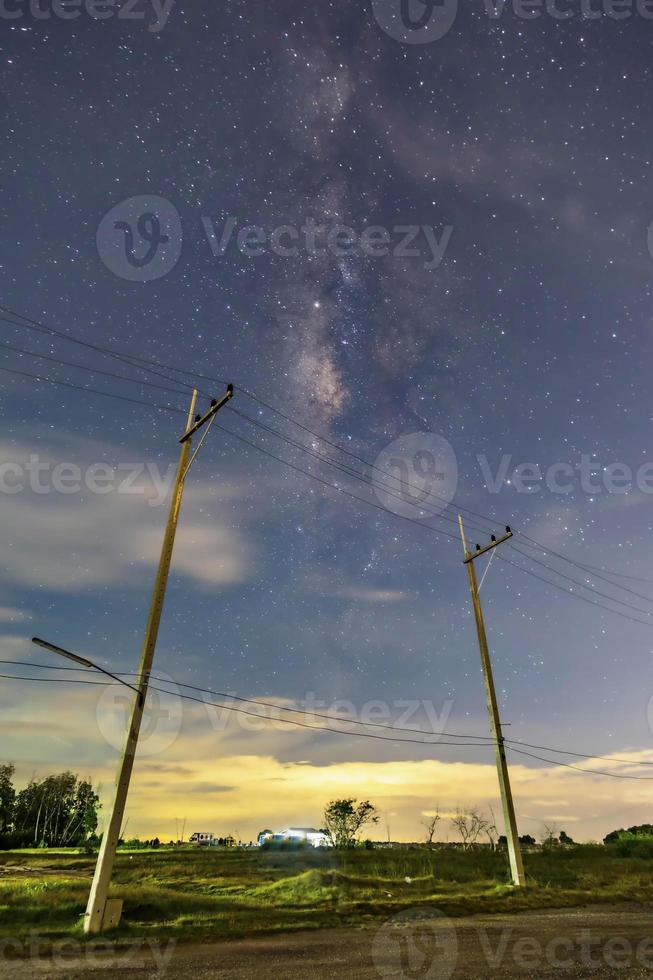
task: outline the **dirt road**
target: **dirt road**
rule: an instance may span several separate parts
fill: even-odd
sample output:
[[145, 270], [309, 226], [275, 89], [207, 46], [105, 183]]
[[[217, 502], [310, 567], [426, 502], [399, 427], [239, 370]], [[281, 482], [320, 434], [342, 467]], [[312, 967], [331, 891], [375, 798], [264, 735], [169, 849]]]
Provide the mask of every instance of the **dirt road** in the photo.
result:
[[621, 905], [538, 912], [507, 916], [489, 915], [450, 920], [433, 909], [402, 913], [374, 927], [289, 934], [277, 937], [199, 946], [195, 945], [142, 946], [137, 950], [84, 950], [74, 941], [45, 959], [34, 955], [10, 963], [0, 950], [0, 976], [20, 980], [55, 977], [59, 980], [79, 980], [135, 977], [144, 980], [204, 980], [212, 977], [233, 980], [376, 980], [393, 977], [399, 980], [456, 980], [486, 978], [625, 978], [653, 977], [653, 906]]

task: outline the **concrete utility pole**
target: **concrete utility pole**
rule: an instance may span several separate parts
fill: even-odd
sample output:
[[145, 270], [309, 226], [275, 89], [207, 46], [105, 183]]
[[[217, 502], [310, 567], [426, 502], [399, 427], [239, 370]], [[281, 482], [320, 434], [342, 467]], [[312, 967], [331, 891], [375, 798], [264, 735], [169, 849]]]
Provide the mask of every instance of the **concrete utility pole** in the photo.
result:
[[[108, 893], [143, 715], [163, 606], [186, 475], [217, 413], [233, 397], [233, 386], [229, 385], [226, 394], [218, 401], [213, 401], [208, 412], [194, 419], [198, 390], [193, 391], [186, 430], [180, 441], [181, 447], [170, 510], [165, 531], [144, 639], [138, 676], [138, 688], [134, 702], [125, 746], [118, 770], [115, 796], [109, 821], [103, 835], [84, 920], [84, 933], [99, 933], [120, 923], [122, 900], [108, 900]], [[192, 435], [208, 422], [209, 424], [197, 449], [189, 461]]]
[[467, 547], [462, 517], [458, 516], [464, 555], [464, 562], [467, 567], [472, 602], [475, 618], [483, 672], [490, 726], [495, 745], [496, 759], [512, 879], [515, 886], [522, 886], [526, 884], [506, 756], [488, 646], [474, 565], [474, 560], [512, 537], [512, 532], [508, 526], [505, 535], [498, 540], [493, 535], [490, 544], [483, 548], [477, 545], [476, 553], [471, 553]]

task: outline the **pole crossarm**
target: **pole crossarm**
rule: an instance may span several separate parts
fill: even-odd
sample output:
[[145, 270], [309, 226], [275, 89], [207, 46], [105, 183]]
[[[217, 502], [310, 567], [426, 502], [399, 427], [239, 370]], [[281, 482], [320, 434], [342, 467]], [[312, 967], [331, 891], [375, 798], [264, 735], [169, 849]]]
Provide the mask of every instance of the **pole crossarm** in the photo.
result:
[[513, 537], [513, 531], [507, 526], [505, 535], [498, 539], [493, 534], [490, 543], [484, 547], [477, 545], [476, 551], [472, 553], [466, 550], [466, 556], [463, 563], [467, 564], [503, 543]]
[[220, 400], [213, 400], [210, 408], [205, 414], [197, 419], [194, 423], [182, 436], [178, 441], [183, 444], [193, 437], [193, 435], [216, 415], [233, 396], [234, 392], [234, 388], [233, 384], [228, 384], [226, 392]]

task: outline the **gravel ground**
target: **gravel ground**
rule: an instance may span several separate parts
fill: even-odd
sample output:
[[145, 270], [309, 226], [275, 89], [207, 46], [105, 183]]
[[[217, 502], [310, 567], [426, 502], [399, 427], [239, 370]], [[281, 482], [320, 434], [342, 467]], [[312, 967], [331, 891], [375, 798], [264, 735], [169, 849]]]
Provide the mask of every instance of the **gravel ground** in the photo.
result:
[[144, 980], [203, 980], [207, 978], [232, 978], [236, 980], [376, 980], [386, 977], [411, 980], [455, 980], [487, 978], [630, 978], [653, 977], [653, 906], [619, 905], [508, 915], [481, 915], [452, 920], [434, 910], [422, 909], [401, 913], [375, 927], [311, 932], [207, 945], [176, 945], [82, 952], [74, 941], [51, 957], [29, 956], [9, 962], [0, 950], [0, 976], [20, 980], [55, 977], [59, 980], [85, 980], [99, 976], [103, 979], [134, 977]]

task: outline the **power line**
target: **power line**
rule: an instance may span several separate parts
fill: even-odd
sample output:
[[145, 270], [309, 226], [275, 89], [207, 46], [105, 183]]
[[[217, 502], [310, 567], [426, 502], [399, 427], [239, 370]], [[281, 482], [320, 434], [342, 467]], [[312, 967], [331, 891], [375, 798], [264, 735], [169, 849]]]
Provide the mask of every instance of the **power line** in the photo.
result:
[[561, 585], [541, 576], [529, 569], [512, 561], [503, 555], [497, 555], [497, 559], [540, 581], [549, 586], [561, 591], [566, 596], [578, 599], [632, 622], [651, 627], [653, 623], [644, 620], [640, 620], [619, 611], [611, 609], [600, 602], [597, 602], [588, 597], [576, 592], [570, 590]]
[[[263, 447], [222, 426], [217, 426], [223, 431], [252, 448], [331, 489], [376, 509], [385, 514], [392, 513], [401, 519], [453, 540], [457, 540], [457, 536], [444, 530], [407, 516], [399, 514], [328, 481], [321, 478], [272, 453]], [[0, 366], [0, 371], [84, 392], [90, 392], [126, 402], [160, 410], [185, 415], [182, 409], [151, 402], [147, 402], [89, 387], [78, 386], [74, 384]], [[576, 592], [567, 589], [506, 558], [499, 554], [500, 560], [544, 583], [563, 592], [566, 596], [579, 599], [620, 617], [641, 625], [651, 626], [653, 624], [633, 617], [604, 605]], [[607, 597], [609, 601], [625, 605], [639, 612], [644, 612], [612, 597]], [[536, 562], [551, 572], [571, 578], [541, 562]], [[570, 578], [577, 586], [593, 591], [587, 586]], [[518, 551], [516, 552], [528, 560], [537, 561], [530, 556]]]
[[4, 343], [0, 343], [1, 348], [40, 359], [56, 363], [70, 368], [83, 370], [93, 374], [97, 374], [136, 384], [140, 386], [172, 392], [179, 394], [186, 395], [186, 390], [179, 388], [173, 388], [137, 378], [129, 378], [124, 375], [85, 365], [69, 361], [49, 355], [42, 354], [9, 344]]
[[[614, 582], [592, 566], [587, 565], [567, 557], [549, 547], [538, 543], [523, 532], [519, 532], [519, 536], [524, 539], [525, 546], [554, 556], [569, 563], [582, 570], [590, 572], [591, 576], [602, 580], [614, 587], [631, 594], [636, 597], [648, 602], [653, 602], [653, 598], [642, 594], [626, 586]], [[645, 579], [641, 581], [650, 581]], [[615, 575], [618, 573], [611, 573]]]
[[33, 374], [19, 370], [0, 366], [0, 371], [14, 375], [30, 378], [38, 381], [60, 386], [79, 391], [96, 394], [126, 402], [160, 410], [184, 415], [186, 414], [182, 409], [153, 402], [148, 402], [117, 394], [100, 390], [89, 386], [82, 386], [60, 380], [48, 378], [41, 375]]
[[597, 595], [614, 603], [630, 609], [643, 615], [652, 616], [653, 612], [641, 609], [628, 602], [619, 599], [583, 583], [579, 583], [578, 580], [530, 555], [511, 544], [509, 547], [523, 557], [541, 567], [553, 572], [563, 578], [590, 591], [593, 595]]
[[[0, 315], [0, 319], [17, 327], [25, 326], [29, 329], [34, 329], [42, 333], [49, 334], [118, 359], [135, 367], [135, 362], [160, 367], [183, 374], [194, 379], [200, 378], [215, 383], [225, 383], [220, 379], [197, 372], [191, 372], [174, 365], [170, 365], [155, 359], [144, 358], [130, 353], [117, 351], [113, 349], [90, 343], [46, 325], [0, 305], [0, 310], [20, 319], [25, 323], [15, 323]], [[374, 470], [383, 473], [384, 477], [400, 482], [399, 478], [386, 473], [368, 460], [339, 445], [271, 406], [242, 386], [236, 384], [236, 388], [248, 397], [272, 411], [287, 421], [297, 426], [337, 450], [355, 459]], [[459, 508], [465, 512], [484, 520], [492, 527], [497, 523], [494, 519], [480, 514], [463, 507]], [[180, 384], [186, 384], [167, 375], [159, 375], [167, 380], [173, 380]], [[433, 491], [433, 495], [443, 500], [449, 505], [450, 501]], [[420, 491], [423, 489], [413, 484], [407, 484], [410, 488]], [[201, 392], [209, 397], [209, 393]]]
[[218, 428], [250, 447], [304, 475], [328, 487], [380, 511], [386, 515], [393, 513], [401, 519], [457, 541], [457, 536], [442, 529], [433, 527], [415, 519], [389, 511], [381, 505], [368, 500], [323, 479], [270, 452], [270, 451], [223, 426], [217, 425]]
[[503, 739], [507, 745], [517, 745], [563, 755], [570, 755], [579, 758], [594, 759], [628, 765], [653, 766], [653, 762], [649, 761], [622, 759], [612, 756], [602, 756], [589, 753], [578, 752], [569, 750], [563, 750], [547, 746], [536, 745], [516, 739]]
[[[641, 614], [651, 617], [652, 613], [594, 588], [525, 553], [511, 545], [514, 550], [523, 557], [539, 565], [548, 571], [571, 582], [577, 587]], [[222, 427], [225, 432], [305, 475], [365, 503], [387, 512], [388, 509], [351, 493], [314, 475], [271, 453], [259, 444], [251, 443], [243, 437]], [[339, 470], [369, 486], [369, 482], [360, 474], [332, 461], [293, 441], [240, 412], [232, 409], [238, 415], [250, 422], [272, 432], [281, 439], [298, 448], [302, 448], [307, 454], [328, 463]], [[497, 556], [503, 561], [560, 590], [566, 595], [587, 601], [591, 601], [581, 594], [565, 589], [556, 583], [540, 577], [531, 571], [510, 561], [502, 556]], [[456, 540], [456, 536], [434, 527], [423, 522], [392, 511], [396, 516]], [[591, 602], [606, 611], [643, 625], [653, 625], [645, 621], [628, 616], [599, 602]], [[453, 519], [447, 515], [421, 507], [421, 510], [428, 516], [453, 523]], [[388, 488], [386, 493], [403, 501], [401, 497]]]
[[[356, 479], [367, 487], [374, 487], [372, 481], [364, 474], [359, 471], [320, 453], [286, 436], [275, 429], [249, 416], [230, 406], [230, 411], [249, 423], [270, 433], [289, 445], [296, 448], [315, 459], [324, 462], [339, 471]], [[416, 509], [423, 512], [426, 516], [444, 520], [454, 524], [457, 520], [445, 513], [426, 508], [418, 504], [410, 504]], [[400, 494], [383, 484], [384, 492], [405, 504], [407, 500]], [[469, 525], [484, 533], [489, 533], [485, 528], [481, 528], [476, 525]]]
[[[149, 364], [155, 364], [192, 377], [192, 373], [171, 365], [166, 365], [162, 362], [138, 357], [136, 355], [122, 354], [107, 348], [85, 342], [49, 327], [6, 308], [0, 306], [6, 312], [25, 321], [25, 324], [17, 324], [10, 321], [11, 325], [16, 326], [26, 325], [31, 328], [36, 329], [43, 333], [55, 335], [67, 340], [74, 342], [117, 358], [132, 366], [136, 366], [132, 361], [137, 360]], [[315, 453], [307, 447], [290, 439], [286, 436], [267, 426], [247, 416], [242, 413], [238, 413], [250, 423], [261, 426], [278, 437], [304, 452], [317, 458], [357, 479], [369, 486], [369, 481], [357, 471], [353, 471], [347, 468], [330, 458]], [[597, 594], [616, 604], [624, 606], [644, 615], [651, 615], [650, 611], [644, 610], [592, 588], [586, 584], [570, 577], [559, 571], [553, 567], [539, 561], [531, 556], [518, 551], [522, 556], [535, 562], [545, 568], [553, 574], [557, 574], [566, 579], [573, 582], [578, 588], [582, 588], [592, 593]], [[342, 493], [348, 493], [344, 489], [329, 483], [310, 473], [295, 466], [288, 461], [274, 455], [265, 450], [259, 445], [249, 442], [235, 433], [225, 429], [230, 434], [262, 452], [264, 452], [286, 465], [315, 479], [327, 486], [330, 486]], [[316, 438], [321, 440], [330, 445], [338, 451], [345, 453], [351, 457], [357, 459], [365, 465], [379, 469], [367, 460], [327, 439], [300, 423], [295, 423]], [[276, 411], [279, 416], [291, 422], [296, 422], [290, 417], [274, 409], [261, 399], [239, 386], [239, 389], [256, 401], [273, 411]], [[453, 520], [449, 515], [438, 512], [430, 511], [425, 508], [420, 508], [427, 516], [431, 516], [449, 522]], [[396, 516], [400, 516], [404, 519], [428, 528], [449, 537], [453, 539], [455, 535], [448, 535], [440, 529], [432, 528], [422, 522], [397, 514]], [[51, 383], [56, 383], [80, 390], [94, 390], [90, 388], [80, 388], [69, 383], [52, 381], [51, 379], [43, 379], [37, 376], [31, 375], [39, 380], [45, 380]], [[378, 506], [371, 502], [350, 493], [351, 497], [383, 511], [387, 512], [386, 508]], [[491, 522], [493, 519], [477, 513], [461, 506], [461, 510], [471, 513], [485, 521]], [[585, 567], [558, 553], [554, 554], [562, 559], [577, 567]], [[528, 540], [542, 549], [546, 554], [547, 548], [526, 535], [522, 535]], [[564, 590], [566, 595], [570, 595], [587, 600], [587, 598], [570, 591]], [[123, 396], [112, 395], [112, 394], [95, 390], [99, 394], [104, 394], [115, 398], [122, 397], [126, 400], [130, 400]], [[607, 611], [619, 614], [617, 610], [613, 610], [598, 603], [592, 603], [603, 608]], [[403, 501], [403, 497], [401, 497], [389, 489], [386, 490], [389, 494]], [[184, 383], [165, 375], [160, 375], [167, 380], [173, 380], [179, 383]], [[206, 375], [197, 374], [202, 377], [208, 380], [215, 380]], [[156, 406], [166, 410], [181, 411], [162, 406]], [[653, 601], [643, 596], [637, 594], [639, 598], [643, 598], [646, 601]], [[379, 471], [383, 473], [384, 479], [390, 475], [383, 471]], [[560, 587], [543, 579], [547, 583], [555, 587], [560, 588]], [[485, 528], [481, 528], [477, 527], [476, 529], [487, 533]], [[623, 588], [615, 583], [610, 583], [616, 588]], [[529, 572], [525, 569], [521, 569], [536, 577], [535, 573]], [[636, 622], [642, 623], [642, 620], [632, 620]], [[21, 372], [26, 376], [31, 376], [25, 372]], [[391, 479], [399, 479], [390, 476]], [[420, 490], [422, 488], [413, 487]], [[132, 398], [131, 401], [137, 401]], [[140, 404], [149, 404], [141, 402]], [[387, 488], [387, 484], [383, 484]], [[522, 566], [514, 566], [520, 568]]]
[[[434, 744], [464, 747], [489, 747], [488, 743], [476, 741], [472, 742], [449, 742], [438, 739], [437, 743], [420, 739], [407, 738], [399, 739], [393, 737], [364, 732], [349, 732], [318, 725], [311, 725], [294, 720], [283, 718], [268, 719], [255, 712], [232, 705], [218, 704], [189, 695], [170, 691], [149, 684], [148, 690], [169, 695], [174, 694], [181, 699], [250, 716], [264, 722], [269, 720], [275, 723], [280, 723], [295, 727], [324, 732], [357, 738], [364, 738], [429, 746]], [[80, 679], [28, 677], [0, 674], [0, 678], [16, 680], [26, 682], [81, 684], [89, 686], [122, 686], [112, 681], [87, 681]], [[425, 739], [432, 737], [431, 733], [421, 732]], [[348, 724], [348, 720], [341, 720], [341, 723]]]
[[[350, 732], [324, 726], [308, 724], [280, 717], [269, 719], [257, 713], [232, 705], [210, 702], [203, 699], [150, 685], [149, 690], [168, 695], [174, 695], [183, 700], [254, 717], [263, 722], [268, 721], [305, 729], [352, 737], [388, 741], [398, 744], [406, 743], [426, 746], [441, 745], [464, 747], [490, 747], [489, 742], [476, 741], [470, 742], [457, 741], [453, 742], [444, 741], [439, 738], [439, 733], [421, 732], [423, 739], [404, 738], [397, 738], [365, 732]], [[592, 775], [600, 775], [612, 778], [623, 778], [639, 780], [653, 780], [653, 777], [642, 777], [597, 770], [586, 769], [562, 761], [552, 760], [515, 748], [510, 743], [509, 748], [515, 753], [549, 763], [553, 766], [561, 766]], [[2, 673], [0, 678], [29, 682], [79, 684], [90, 686], [121, 686], [112, 681], [95, 681], [79, 679], [24, 677]], [[337, 719], [330, 717], [331, 721], [342, 724], [367, 724], [354, 722], [347, 719]], [[378, 727], [388, 727], [395, 731], [402, 732], [410, 730], [389, 726], [374, 726]], [[605, 759], [605, 761], [619, 761], [601, 757], [589, 756], [585, 758]], [[437, 743], [423, 740], [431, 737], [438, 737]], [[625, 765], [634, 763], [621, 760]], [[250, 701], [255, 705], [263, 702]], [[482, 737], [471, 736], [477, 740]]]
[[[473, 739], [491, 743], [492, 739], [487, 736], [479, 736], [468, 733], [453, 733], [445, 731], [436, 732], [400, 726], [338, 718], [332, 715], [316, 711], [290, 707], [256, 698], [247, 698], [231, 693], [222, 692], [182, 682], [174, 678], [170, 679], [159, 677], [153, 678], [160, 683], [172, 684], [195, 691], [248, 704], [299, 714], [309, 715], [345, 724], [353, 724], [365, 727], [371, 727], [407, 733], [463, 739]], [[653, 761], [646, 761], [602, 756], [587, 752], [580, 752], [525, 742], [524, 740], [504, 738], [504, 743], [558, 754], [618, 763], [628, 765], [653, 766]], [[71, 667], [12, 660], [0, 660], [0, 664], [67, 672], [85, 672], [88, 668], [80, 667]], [[122, 677], [138, 677], [136, 672], [121, 672]], [[172, 694], [177, 692], [166, 692]]]
[[[309, 715], [343, 724], [354, 724], [360, 726], [431, 736], [442, 736], [463, 739], [476, 739], [482, 742], [492, 742], [488, 736], [482, 736], [466, 733], [459, 734], [444, 731], [438, 732], [399, 726], [334, 717], [333, 715], [299, 708], [294, 708], [254, 698], [247, 698], [233, 694], [203, 688], [173, 679], [154, 677], [157, 682], [171, 684], [195, 691], [248, 704], [271, 708], [296, 714]], [[78, 667], [70, 667], [12, 660], [0, 660], [0, 664], [58, 671], [83, 672], [88, 668]], [[120, 676], [131, 677], [138, 677], [136, 672], [124, 672]], [[24, 678], [28, 680], [41, 680], [41, 678]], [[177, 693], [168, 691], [171, 695]], [[65, 679], [59, 679], [60, 683]]]
[[[124, 352], [120, 352], [107, 347], [89, 342], [51, 327], [8, 308], [0, 305], [1, 310], [22, 321], [17, 323], [1, 315], [0, 320], [16, 327], [29, 329], [50, 336], [54, 336], [80, 346], [111, 357], [139, 370], [146, 371], [156, 374], [167, 380], [173, 380], [189, 389], [195, 387], [177, 378], [171, 378], [167, 375], [160, 374], [153, 366], [167, 367], [154, 360], [144, 358]], [[192, 373], [170, 366], [169, 370], [178, 370], [182, 373], [193, 377]], [[135, 360], [151, 366], [146, 368], [134, 363]]]
[[516, 749], [512, 746], [509, 746], [510, 751], [525, 756], [545, 762], [557, 767], [560, 766], [591, 775], [599, 775], [613, 778], [637, 780], [653, 780], [653, 776], [649, 777], [614, 773], [601, 770], [595, 770], [587, 769], [568, 763], [549, 759], [520, 750]]

